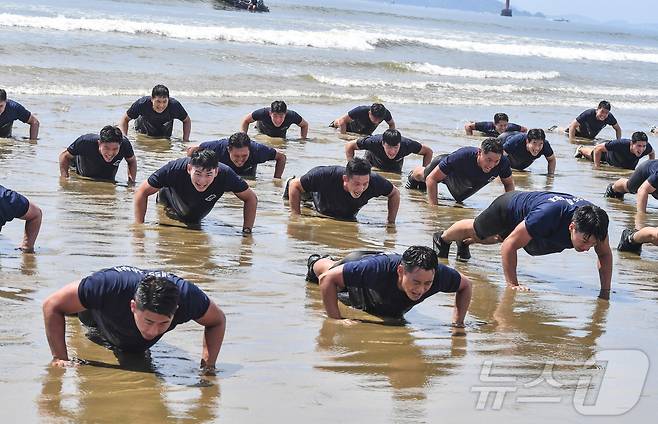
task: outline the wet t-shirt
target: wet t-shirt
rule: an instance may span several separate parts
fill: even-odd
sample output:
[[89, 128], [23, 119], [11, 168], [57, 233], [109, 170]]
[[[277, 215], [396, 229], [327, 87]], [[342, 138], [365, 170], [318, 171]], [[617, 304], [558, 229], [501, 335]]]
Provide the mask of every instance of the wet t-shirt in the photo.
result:
[[343, 264], [343, 278], [346, 289], [349, 295], [350, 305], [354, 307], [375, 315], [400, 318], [414, 306], [422, 302], [429, 297], [439, 292], [457, 292], [460, 286], [461, 276], [457, 271], [442, 264], [438, 264], [431, 288], [419, 299], [415, 301], [408, 298], [406, 294], [398, 286], [398, 277], [397, 268], [401, 262], [401, 254], [377, 254]]
[[249, 156], [246, 162], [240, 168], [231, 161], [228, 149], [228, 139], [223, 139], [219, 140], [205, 142], [200, 144], [200, 149], [210, 149], [216, 152], [219, 162], [228, 166], [240, 176], [254, 176], [256, 172], [256, 168], [258, 164], [275, 159], [277, 151], [274, 148], [252, 141], [249, 146]]
[[635, 169], [641, 157], [647, 156], [653, 152], [652, 146], [648, 143], [645, 150], [640, 157], [635, 156], [630, 150], [631, 140], [629, 139], [622, 139], [605, 142], [605, 147], [607, 151], [605, 154], [605, 162], [613, 166], [628, 169]]
[[[353, 121], [347, 124], [347, 131], [366, 135], [370, 135], [377, 127], [379, 125], [372, 122], [369, 117], [370, 106], [358, 106], [349, 111], [348, 115]], [[387, 109], [383, 121], [388, 122], [392, 120], [392, 114]]]
[[366, 137], [359, 139], [356, 143], [359, 150], [366, 150], [365, 159], [369, 161], [371, 165], [384, 171], [397, 172], [401, 172], [405, 156], [413, 153], [418, 154], [422, 147], [421, 143], [404, 137], [400, 140], [400, 148], [395, 157], [391, 159], [387, 156], [383, 146], [383, 136], [380, 134]]
[[575, 120], [580, 124], [579, 128], [576, 132], [576, 136], [590, 139], [594, 139], [603, 128], [607, 125], [613, 126], [617, 124], [617, 121], [612, 113], [609, 113], [607, 117], [604, 121], [601, 121], [596, 118], [596, 109], [588, 109], [580, 114]]
[[[497, 132], [494, 121], [481, 121], [475, 123], [475, 130], [483, 133], [487, 136], [492, 137], [496, 137], [501, 134]], [[520, 125], [513, 123], [508, 123], [505, 132], [520, 132], [522, 128]]]
[[86, 177], [109, 180], [114, 180], [119, 166], [121, 162], [124, 158], [131, 158], [135, 155], [132, 146], [128, 139], [124, 136], [120, 144], [120, 148], [117, 154], [110, 162], [106, 162], [99, 151], [99, 146], [98, 142], [101, 137], [97, 134], [90, 133], [79, 137], [67, 148], [68, 152], [75, 157], [75, 164], [77, 172], [81, 175]]
[[440, 169], [447, 177], [442, 181], [447, 187], [455, 200], [461, 201], [469, 197], [497, 177], [506, 178], [510, 177], [512, 174], [510, 163], [507, 157], [503, 155], [499, 163], [490, 172], [486, 173], [477, 165], [477, 155], [480, 149], [476, 147], [463, 147], [445, 156], [438, 164]]
[[288, 128], [293, 124], [300, 125], [303, 119], [297, 112], [291, 110], [287, 110], [283, 123], [279, 128], [275, 126], [270, 116], [271, 108], [267, 107], [266, 108], [262, 108], [252, 112], [252, 119], [258, 122], [258, 128], [260, 132], [271, 137], [285, 138]]
[[592, 204], [579, 197], [564, 193], [540, 191], [534, 192], [520, 192], [512, 197], [509, 204], [509, 216], [513, 221], [514, 227], [524, 220], [526, 228], [532, 239], [529, 244], [524, 247], [527, 253], [534, 256], [560, 252], [573, 247], [568, 226], [572, 221], [573, 215], [578, 207]]
[[191, 160], [190, 158], [183, 158], [171, 161], [155, 172], [148, 179], [148, 184], [155, 188], [169, 187], [178, 195], [188, 208], [193, 209], [208, 209], [212, 208], [219, 198], [226, 192], [240, 193], [248, 189], [248, 184], [230, 168], [223, 164], [219, 163], [219, 170], [218, 174], [211, 184], [202, 192], [197, 191], [192, 183], [190, 175], [187, 171], [187, 166]]
[[193, 320], [198, 320], [205, 314], [211, 302], [204, 292], [193, 284], [175, 275], [159, 271], [149, 271], [127, 266], [119, 266], [98, 271], [82, 279], [78, 288], [78, 295], [82, 306], [90, 312], [102, 335], [112, 345], [122, 350], [138, 352], [147, 350], [163, 336], [161, 335], [151, 340], [144, 339], [136, 326], [133, 314], [130, 309], [130, 302], [134, 297], [139, 282], [149, 275], [165, 278], [179, 286], [179, 297], [178, 306], [170, 326], [165, 332], [173, 330], [177, 325]]
[[300, 182], [304, 191], [312, 194], [316, 210], [322, 214], [341, 219], [354, 219], [359, 210], [372, 198], [380, 196], [388, 196], [392, 191], [394, 187], [387, 179], [375, 173], [371, 173], [368, 188], [357, 198], [353, 198], [351, 194], [343, 189], [343, 177], [346, 171], [344, 166], [319, 166], [312, 169], [300, 178]]
[[170, 97], [168, 104], [164, 111], [158, 114], [153, 108], [152, 100], [150, 96], [144, 96], [133, 103], [126, 113], [130, 119], [135, 119], [140, 116], [141, 116], [147, 121], [155, 127], [161, 127], [165, 124], [175, 119], [182, 121], [186, 119], [188, 115], [186, 111], [180, 103], [174, 98]]
[[32, 113], [24, 107], [19, 103], [9, 99], [6, 99], [6, 105], [4, 110], [0, 116], [0, 127], [4, 126], [11, 123], [16, 120], [20, 120], [22, 122], [27, 123]]
[[19, 218], [23, 216], [27, 213], [29, 206], [29, 202], [27, 198], [16, 192], [0, 185], [0, 229], [8, 222], [13, 220], [15, 218]]
[[529, 166], [537, 159], [541, 156], [550, 157], [554, 155], [554, 153], [548, 141], [544, 139], [543, 147], [537, 156], [533, 156], [526, 148], [527, 138], [528, 138], [526, 133], [517, 132], [519, 133], [514, 133], [507, 137], [504, 142], [504, 149], [513, 169], [522, 170]]

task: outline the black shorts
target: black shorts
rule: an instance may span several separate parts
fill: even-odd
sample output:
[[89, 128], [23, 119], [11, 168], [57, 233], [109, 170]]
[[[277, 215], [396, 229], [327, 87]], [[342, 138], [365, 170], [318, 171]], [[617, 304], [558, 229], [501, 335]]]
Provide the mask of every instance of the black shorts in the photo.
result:
[[209, 214], [212, 209], [212, 205], [203, 205], [195, 207], [191, 207], [187, 205], [178, 193], [169, 187], [164, 187], [160, 189], [156, 198], [156, 202], [164, 206], [166, 215], [170, 218], [188, 224], [198, 224], [205, 216]]
[[138, 116], [135, 120], [134, 124], [136, 132], [147, 135], [153, 137], [158, 137], [167, 138], [171, 137], [173, 128], [173, 119], [167, 122], [160, 126], [157, 126], [148, 121], [142, 116]]
[[[629, 193], [636, 194], [639, 188], [651, 175], [648, 169], [650, 164], [653, 161], [646, 161], [638, 166], [628, 179], [627, 186]], [[658, 199], [658, 189], [651, 194], [654, 198]]]
[[448, 154], [443, 154], [435, 157], [432, 160], [425, 168], [423, 174], [425, 180], [431, 172], [436, 168], [441, 160], [448, 156]]
[[474, 229], [477, 237], [482, 240], [497, 235], [504, 239], [513, 231], [516, 226], [510, 219], [509, 208], [510, 202], [515, 195], [519, 193], [518, 191], [511, 191], [504, 194], [495, 199], [488, 207], [475, 218], [474, 223]]

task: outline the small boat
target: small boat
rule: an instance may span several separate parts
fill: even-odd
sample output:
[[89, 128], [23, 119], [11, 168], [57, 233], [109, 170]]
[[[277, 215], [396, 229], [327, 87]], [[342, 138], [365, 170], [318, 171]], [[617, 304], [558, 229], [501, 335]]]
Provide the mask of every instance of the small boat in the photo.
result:
[[247, 10], [257, 12], [269, 12], [269, 7], [264, 4], [262, 0], [254, 0], [256, 1], [248, 0], [219, 0], [219, 2], [233, 7], [235, 8]]

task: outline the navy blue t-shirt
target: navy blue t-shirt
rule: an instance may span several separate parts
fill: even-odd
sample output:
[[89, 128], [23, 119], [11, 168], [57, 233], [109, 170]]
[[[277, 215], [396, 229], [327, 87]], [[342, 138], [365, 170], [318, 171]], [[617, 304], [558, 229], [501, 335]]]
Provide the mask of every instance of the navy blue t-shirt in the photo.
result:
[[140, 116], [141, 116], [155, 127], [160, 127], [174, 119], [185, 120], [188, 116], [187, 112], [180, 103], [174, 98], [170, 97], [168, 104], [164, 111], [158, 114], [153, 108], [152, 100], [150, 96], [144, 96], [133, 103], [126, 113], [130, 119], [135, 119]]
[[169, 187], [185, 202], [186, 206], [192, 209], [199, 207], [202, 209], [208, 209], [212, 208], [219, 198], [227, 191], [238, 193], [242, 192], [248, 189], [248, 184], [229, 167], [220, 163], [218, 174], [211, 184], [202, 192], [197, 191], [192, 183], [191, 178], [187, 170], [187, 166], [191, 160], [190, 158], [182, 158], [171, 161], [152, 174], [148, 179], [148, 184], [155, 188]]
[[645, 150], [640, 157], [635, 156], [630, 150], [631, 140], [629, 139], [622, 139], [605, 142], [606, 151], [604, 160], [610, 165], [627, 169], [635, 169], [641, 157], [647, 156], [654, 151], [652, 147], [648, 142]]
[[312, 193], [315, 206], [319, 213], [341, 219], [354, 219], [359, 210], [372, 198], [380, 196], [388, 196], [394, 187], [387, 179], [375, 173], [371, 173], [368, 187], [359, 198], [353, 198], [343, 187], [343, 177], [346, 171], [345, 166], [320, 166], [313, 168], [300, 178], [300, 182], [305, 192]]
[[86, 177], [99, 179], [114, 180], [119, 166], [123, 158], [131, 158], [135, 155], [132, 146], [128, 139], [124, 136], [118, 153], [110, 162], [106, 162], [99, 151], [99, 146], [98, 142], [101, 137], [97, 134], [90, 133], [79, 137], [66, 149], [70, 154], [76, 157], [75, 160], [76, 169], [79, 174]]
[[210, 149], [216, 152], [219, 162], [228, 166], [241, 176], [254, 176], [257, 164], [276, 159], [277, 152], [274, 148], [252, 141], [249, 146], [249, 157], [242, 167], [238, 167], [231, 161], [228, 149], [228, 139], [224, 139], [205, 142], [200, 144], [200, 149]]
[[404, 159], [408, 155], [413, 153], [418, 154], [422, 148], [422, 144], [418, 142], [402, 136], [400, 143], [400, 148], [396, 156], [392, 160], [387, 156], [383, 146], [383, 136], [379, 134], [377, 135], [365, 137], [360, 139], [356, 142], [358, 149], [362, 150], [366, 150], [365, 158], [371, 163], [371, 165], [385, 171], [397, 172], [401, 172]]
[[493, 180], [497, 177], [506, 178], [511, 176], [512, 172], [509, 160], [504, 154], [500, 161], [490, 172], [486, 173], [477, 165], [477, 155], [480, 149], [476, 147], [463, 147], [446, 156], [440, 161], [438, 165], [440, 169], [447, 177], [442, 181], [447, 187], [454, 198], [458, 201], [462, 201], [469, 197]]
[[594, 139], [603, 128], [607, 125], [613, 126], [617, 124], [617, 121], [611, 112], [604, 121], [601, 121], [596, 118], [596, 109], [592, 108], [584, 111], [575, 120], [580, 124], [578, 131], [576, 131], [576, 136], [590, 139]]
[[[375, 124], [371, 121], [369, 116], [370, 106], [358, 106], [349, 111], [348, 115], [353, 121], [347, 124], [347, 131], [366, 135], [370, 135], [376, 129], [379, 124]], [[392, 118], [391, 112], [387, 110], [383, 121], [390, 122]]]
[[457, 271], [442, 264], [437, 266], [432, 286], [421, 298], [415, 301], [408, 298], [406, 294], [397, 287], [398, 279], [397, 267], [401, 262], [401, 254], [377, 254], [352, 262], [348, 262], [343, 265], [343, 278], [350, 300], [351, 306], [376, 315], [391, 317], [401, 317], [414, 306], [422, 302], [429, 297], [439, 292], [457, 292], [459, 288], [461, 277]]
[[22, 122], [27, 123], [31, 115], [31, 112], [25, 108], [19, 103], [9, 99], [6, 99], [6, 105], [4, 110], [0, 116], [0, 127], [13, 122], [13, 121], [18, 119]]
[[512, 134], [505, 139], [504, 144], [504, 149], [508, 156], [512, 168], [519, 170], [523, 170], [532, 164], [534, 160], [538, 159], [542, 155], [547, 158], [553, 156], [554, 153], [548, 141], [544, 140], [542, 149], [537, 156], [533, 156], [526, 148], [527, 139], [528, 137], [526, 133], [519, 132]]
[[293, 124], [299, 125], [303, 119], [297, 112], [291, 110], [287, 110], [283, 123], [280, 127], [276, 127], [272, 121], [270, 114], [271, 108], [268, 107], [262, 108], [252, 112], [252, 119], [258, 122], [257, 127], [260, 132], [271, 137], [285, 138], [288, 128]]
[[578, 207], [592, 204], [579, 197], [564, 193], [541, 191], [534, 192], [520, 192], [512, 197], [509, 204], [509, 213], [515, 227], [524, 220], [526, 228], [532, 239], [528, 245], [524, 247], [527, 253], [534, 256], [560, 252], [565, 249], [573, 248], [569, 228], [573, 215]]
[[130, 309], [130, 302], [134, 297], [139, 282], [149, 275], [163, 277], [176, 284], [179, 289], [179, 299], [177, 308], [170, 326], [165, 332], [173, 330], [177, 325], [193, 320], [198, 320], [206, 313], [210, 304], [210, 300], [204, 292], [193, 284], [173, 274], [157, 271], [148, 271], [128, 266], [119, 266], [98, 271], [82, 279], [78, 288], [78, 295], [81, 305], [90, 312], [102, 335], [110, 344], [124, 351], [146, 351], [160, 339], [162, 335], [150, 340], [144, 339], [136, 326], [133, 314]]
[[[481, 121], [475, 123], [475, 130], [483, 133], [487, 136], [496, 137], [501, 134], [497, 132], [494, 121]], [[513, 123], [508, 123], [505, 132], [520, 132], [522, 128], [520, 125]]]
[[6, 224], [4, 223], [11, 221], [15, 218], [19, 218], [23, 216], [27, 213], [29, 206], [29, 202], [27, 198], [16, 192], [0, 185], [0, 229]]

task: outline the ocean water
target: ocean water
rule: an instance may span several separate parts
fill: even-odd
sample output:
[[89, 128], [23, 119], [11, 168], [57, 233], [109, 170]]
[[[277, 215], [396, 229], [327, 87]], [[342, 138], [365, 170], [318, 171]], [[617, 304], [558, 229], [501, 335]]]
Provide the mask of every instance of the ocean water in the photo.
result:
[[[273, 165], [265, 163], [252, 187], [260, 197], [254, 236], [240, 237], [241, 205], [228, 193], [198, 231], [161, 225], [159, 210], [151, 203], [145, 226], [132, 226], [133, 188], [125, 186], [125, 165], [120, 166], [118, 185], [58, 177], [57, 155], [80, 135], [117, 122], [131, 103], [161, 82], [190, 112], [193, 143], [224, 137], [238, 130], [243, 115], [280, 98], [310, 122], [309, 140], [300, 140], [294, 126], [287, 141], [259, 138], [289, 156], [284, 177], [302, 174], [315, 165], [344, 164], [343, 141], [327, 124], [356, 105], [385, 102], [403, 135], [422, 141], [441, 154], [481, 140], [462, 135], [466, 120], [487, 120], [500, 110], [528, 128], [566, 125], [583, 110], [609, 99], [626, 138], [657, 123], [658, 33], [649, 28], [617, 28], [529, 18], [514, 18], [365, 1], [269, 1], [269, 15], [230, 10], [218, 1], [73, 1], [25, 0], [0, 3], [0, 86], [41, 119], [40, 140], [26, 142], [27, 127], [17, 122], [12, 140], [0, 140], [0, 183], [28, 195], [46, 213], [35, 255], [22, 255], [13, 250], [23, 231], [20, 221], [6, 224], [0, 238], [0, 374], [1, 422], [116, 422], [123, 420], [218, 422], [309, 421], [426, 422], [491, 420], [553, 422], [648, 422], [657, 398], [655, 323], [658, 318], [656, 250], [648, 245], [641, 258], [615, 253], [612, 302], [596, 301], [598, 282], [594, 254], [565, 253], [537, 258], [519, 255], [519, 276], [534, 290], [516, 294], [505, 290], [498, 246], [474, 247], [471, 263], [448, 262], [475, 282], [466, 337], [452, 337], [449, 328], [452, 296], [436, 296], [408, 313], [406, 327], [390, 327], [368, 324], [344, 327], [325, 319], [318, 290], [304, 284], [306, 257], [317, 250], [339, 256], [358, 248], [401, 251], [413, 244], [430, 244], [431, 233], [461, 218], [472, 218], [502, 192], [501, 184], [492, 183], [460, 207], [445, 199], [438, 208], [426, 205], [422, 194], [405, 190], [399, 176], [387, 175], [403, 193], [397, 228], [385, 227], [386, 201], [374, 200], [360, 212], [358, 223], [344, 223], [308, 216], [292, 221], [281, 199], [282, 181], [272, 179]], [[82, 327], [70, 319], [68, 342], [74, 355], [108, 365], [51, 370], [40, 310], [42, 300], [56, 289], [95, 270], [121, 264], [168, 269], [197, 283], [227, 312], [228, 328], [216, 379], [196, 374], [202, 331], [192, 323], [169, 334], [152, 350], [155, 373], [120, 370], [112, 354], [86, 340]], [[548, 134], [558, 160], [556, 177], [547, 177], [541, 158], [527, 172], [515, 173], [517, 188], [528, 190], [550, 189], [578, 194], [604, 207], [611, 217], [610, 242], [615, 246], [623, 228], [634, 225], [634, 196], [620, 202], [601, 198], [606, 185], [626, 171], [598, 169], [572, 158], [573, 147], [562, 134]], [[642, 375], [642, 353], [651, 364], [639, 403], [623, 416], [589, 416], [575, 402], [578, 377], [593, 377], [592, 387], [604, 391], [605, 366], [587, 364], [587, 359], [623, 349], [625, 375]], [[185, 151], [178, 121], [171, 142], [152, 140], [130, 134], [138, 160], [138, 181]], [[478, 407], [478, 388], [504, 384], [512, 388], [499, 407]], [[529, 384], [552, 363], [558, 384]], [[646, 224], [658, 225], [652, 200]], [[407, 158], [404, 172], [421, 163], [417, 157]], [[620, 392], [632, 392], [631, 383], [620, 377]], [[482, 380], [485, 369], [506, 380]], [[612, 138], [615, 132], [606, 128], [600, 137]]]

